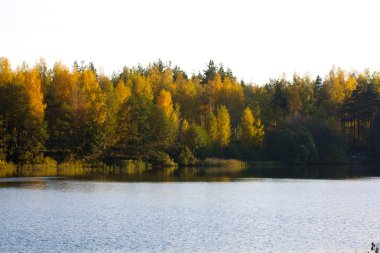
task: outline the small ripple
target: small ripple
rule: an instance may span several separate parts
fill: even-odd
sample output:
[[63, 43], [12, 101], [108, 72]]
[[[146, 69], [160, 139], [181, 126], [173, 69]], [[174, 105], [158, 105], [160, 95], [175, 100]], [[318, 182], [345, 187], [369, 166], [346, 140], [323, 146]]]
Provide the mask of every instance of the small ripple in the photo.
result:
[[0, 218], [0, 251], [13, 252], [50, 252], [54, 251], [73, 252], [250, 252], [306, 252], [339, 252], [362, 252], [370, 242], [378, 240], [380, 228], [380, 202], [375, 200], [380, 189], [380, 179], [333, 181], [328, 180], [252, 179], [227, 183], [195, 183], [153, 184], [147, 183], [135, 184], [42, 179], [43, 187], [33, 189], [23, 186], [19, 188], [7, 187], [0, 188]]

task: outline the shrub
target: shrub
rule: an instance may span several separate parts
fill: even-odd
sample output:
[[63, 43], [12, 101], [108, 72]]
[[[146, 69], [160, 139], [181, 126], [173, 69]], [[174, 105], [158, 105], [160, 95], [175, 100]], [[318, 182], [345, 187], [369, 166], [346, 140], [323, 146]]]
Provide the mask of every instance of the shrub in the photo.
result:
[[287, 129], [280, 132], [275, 139], [274, 142], [270, 148], [270, 152], [273, 159], [276, 160], [282, 161], [289, 164], [303, 164], [315, 161], [317, 157], [317, 153], [314, 141], [310, 133], [307, 129], [301, 129], [297, 131], [293, 131], [289, 129]]
[[184, 166], [192, 165], [196, 165], [198, 162], [198, 160], [187, 146], [184, 146], [181, 150], [178, 159], [178, 163], [181, 165], [186, 165]]
[[176, 166], [176, 164], [173, 160], [167, 153], [159, 151], [155, 151], [157, 152], [151, 152], [149, 155], [149, 163], [150, 161], [153, 165], [157, 165], [165, 167], [172, 167]]

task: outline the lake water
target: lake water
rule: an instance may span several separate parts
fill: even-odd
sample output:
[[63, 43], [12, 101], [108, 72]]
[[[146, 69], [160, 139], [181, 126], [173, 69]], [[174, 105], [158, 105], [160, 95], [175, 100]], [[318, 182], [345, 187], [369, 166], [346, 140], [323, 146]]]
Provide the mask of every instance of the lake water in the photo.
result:
[[[160, 172], [157, 182], [136, 182], [141, 180], [121, 181], [104, 179], [88, 180], [68, 178], [0, 178], [0, 252], [218, 252], [362, 252], [367, 249], [372, 241], [380, 241], [380, 178], [375, 174], [365, 174], [363, 178], [349, 170], [344, 174], [333, 172], [330, 180], [325, 172], [299, 172], [301, 179], [284, 178], [284, 173], [277, 171], [278, 175], [268, 179], [267, 171], [255, 172], [248, 170], [228, 174], [226, 170], [221, 169], [219, 177], [216, 169], [204, 172], [190, 170], [184, 172]], [[148, 177], [144, 181], [155, 181]], [[180, 175], [186, 172], [187, 177]]]

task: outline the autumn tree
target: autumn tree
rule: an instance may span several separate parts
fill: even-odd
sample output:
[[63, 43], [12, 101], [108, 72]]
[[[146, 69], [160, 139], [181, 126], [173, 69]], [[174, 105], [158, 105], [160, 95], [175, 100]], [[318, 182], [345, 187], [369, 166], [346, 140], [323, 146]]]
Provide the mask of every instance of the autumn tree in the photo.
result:
[[47, 145], [49, 152], [55, 156], [63, 157], [74, 153], [74, 126], [73, 122], [74, 118], [74, 102], [78, 94], [78, 88], [76, 83], [74, 83], [69, 69], [60, 63], [56, 63], [53, 68], [52, 82], [47, 92], [46, 99], [47, 103], [46, 116], [48, 127], [49, 139]]
[[244, 101], [245, 103], [244, 95], [243, 86], [235, 81], [235, 80], [229, 77], [225, 76], [217, 98], [216, 104], [217, 106], [224, 105], [226, 106], [230, 114], [231, 118], [231, 123], [232, 127], [237, 127], [241, 117], [241, 114], [244, 108]]
[[46, 126], [44, 120], [45, 108], [46, 106], [43, 100], [41, 85], [41, 80], [39, 72], [37, 68], [30, 69], [27, 65], [24, 65], [15, 72], [10, 69], [10, 66], [5, 59], [1, 60], [0, 85], [0, 115], [3, 120], [3, 136], [7, 136], [7, 148], [6, 153], [7, 159], [19, 163], [36, 163], [42, 161], [46, 138]]
[[47, 98], [48, 104], [47, 116], [49, 124], [50, 134], [50, 139], [49, 143], [53, 151], [62, 156], [77, 156], [83, 158], [91, 158], [98, 157], [101, 153], [104, 146], [105, 138], [103, 125], [106, 119], [106, 100], [98, 81], [95, 72], [86, 66], [79, 67], [75, 65], [71, 73], [68, 68], [60, 64], [56, 64], [54, 68], [53, 77], [51, 87]]
[[161, 108], [167, 117], [171, 117], [170, 116], [173, 112], [173, 108], [172, 97], [170, 92], [162, 89], [158, 97], [157, 98], [157, 104], [159, 108]]
[[172, 97], [170, 91], [162, 90], [161, 91], [157, 98], [157, 105], [163, 112], [165, 116], [169, 122], [170, 126], [173, 130], [173, 134], [176, 134], [177, 131], [179, 126], [179, 118], [180, 114], [177, 108], [175, 108], [172, 101]]
[[105, 97], [105, 102], [106, 118], [103, 127], [104, 134], [103, 153], [107, 154], [113, 146], [117, 143], [119, 139], [119, 135], [117, 131], [118, 118], [117, 117], [119, 111], [123, 103], [131, 96], [131, 92], [130, 87], [126, 86], [122, 79], [120, 79], [115, 87], [111, 80], [110, 80], [105, 76], [101, 76], [99, 83], [103, 93]]
[[264, 127], [262, 124], [260, 119], [254, 117], [249, 107], [247, 107], [244, 111], [241, 121], [239, 135], [240, 142], [245, 146], [248, 147], [256, 147], [256, 148], [262, 145], [264, 140]]
[[9, 60], [6, 58], [0, 57], [0, 85], [3, 85], [10, 84], [12, 80], [13, 75]]
[[218, 123], [217, 119], [212, 111], [209, 114], [208, 118], [207, 127], [208, 133], [212, 142], [215, 143], [217, 142], [218, 138]]
[[215, 111], [217, 107], [217, 103], [218, 99], [219, 98], [221, 93], [221, 89], [223, 85], [222, 82], [221, 77], [217, 72], [212, 79], [209, 79], [207, 83], [202, 90], [202, 92], [199, 105], [199, 109], [201, 116], [202, 119], [206, 119], [210, 112]]
[[199, 117], [194, 112], [194, 108], [197, 108], [198, 104], [199, 93], [198, 90], [200, 89], [199, 84], [190, 80], [185, 79], [182, 74], [178, 74], [177, 78], [175, 82], [176, 84], [176, 88], [172, 95], [173, 95], [173, 102], [179, 105], [179, 109], [182, 116], [187, 119], [195, 121]]
[[[105, 123], [106, 117], [105, 98], [96, 76], [96, 72], [87, 66], [78, 73], [79, 77], [76, 81], [79, 86], [77, 101], [76, 111], [74, 119], [77, 135], [75, 136], [76, 140], [76, 152], [80, 157], [87, 158], [98, 158], [101, 154], [105, 139], [103, 124]], [[73, 77], [75, 78], [77, 70], [74, 69]]]
[[150, 82], [147, 82], [146, 77], [140, 74], [139, 72], [135, 71], [134, 72], [132, 76], [131, 74], [131, 78], [127, 81], [128, 86], [131, 86], [133, 90], [133, 93], [137, 95], [148, 99], [151, 100], [153, 99], [153, 93], [152, 88]]
[[230, 118], [229, 112], [225, 106], [221, 106], [218, 110], [217, 123], [218, 130], [217, 135], [217, 144], [222, 148], [227, 146], [230, 142], [231, 135]]
[[[0, 158], [19, 163], [41, 163], [45, 154], [59, 160], [72, 159], [94, 160], [99, 159], [139, 159], [155, 163], [170, 163], [171, 157], [183, 164], [192, 164], [199, 158], [218, 156], [253, 159], [270, 154], [274, 150], [289, 149], [290, 160], [283, 157], [277, 159], [293, 162], [327, 161], [333, 163], [343, 163], [347, 161], [347, 149], [352, 153], [370, 151], [373, 144], [372, 137], [377, 125], [375, 117], [379, 110], [380, 88], [380, 72], [348, 72], [335, 67], [323, 78], [294, 74], [290, 81], [284, 76], [277, 79], [271, 79], [264, 85], [249, 84], [237, 81], [231, 70], [210, 61], [203, 73], [188, 75], [177, 66], [173, 67], [159, 60], [147, 66], [127, 67], [109, 77], [98, 72], [93, 63], [75, 62], [71, 69], [57, 62], [51, 70], [42, 58], [32, 69], [25, 62], [15, 70], [11, 69], [9, 61], [0, 57]], [[265, 141], [269, 150], [257, 149]], [[342, 136], [346, 137], [348, 149]]]
[[246, 86], [244, 90], [244, 95], [246, 103], [246, 107], [247, 106], [251, 109], [253, 114], [256, 115], [260, 115], [263, 123], [267, 128], [268, 129], [270, 129], [271, 124], [274, 117], [271, 102], [271, 94], [267, 91], [266, 87], [255, 85], [251, 85], [253, 86]]
[[131, 96], [131, 98], [123, 104], [119, 111], [118, 117], [119, 121], [118, 126], [118, 132], [121, 138], [115, 148], [115, 152], [119, 152], [121, 156], [136, 159], [152, 160], [153, 163], [158, 151], [158, 153], [167, 151], [173, 144], [176, 138], [177, 127], [165, 113], [165, 111], [160, 108], [150, 100], [144, 97], [135, 96]]

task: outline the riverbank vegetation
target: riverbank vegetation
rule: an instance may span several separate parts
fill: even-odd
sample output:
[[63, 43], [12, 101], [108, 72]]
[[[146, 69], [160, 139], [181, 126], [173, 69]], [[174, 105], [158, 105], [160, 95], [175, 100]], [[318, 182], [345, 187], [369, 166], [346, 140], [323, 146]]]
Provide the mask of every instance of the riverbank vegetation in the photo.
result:
[[335, 67], [324, 77], [313, 78], [296, 74], [289, 80], [284, 77], [269, 80], [265, 85], [247, 84], [237, 79], [230, 70], [211, 61], [202, 73], [189, 75], [176, 66], [158, 61], [146, 67], [127, 67], [109, 77], [97, 71], [92, 63], [87, 64], [75, 62], [71, 68], [57, 62], [51, 70], [47, 68], [46, 63], [42, 60], [32, 67], [25, 65], [12, 69], [7, 58], [0, 58], [0, 165], [10, 171], [14, 165], [47, 164], [52, 167], [54, 162], [68, 165], [74, 161], [86, 163], [100, 161], [109, 166], [115, 166], [125, 161], [139, 161], [157, 166], [195, 165], [210, 157], [245, 160], [253, 162], [276, 161], [291, 164], [309, 164], [313, 163], [342, 164], [352, 161], [368, 161], [369, 157], [380, 157], [380, 127], [380, 73], [365, 71], [361, 73], [345, 71]]

